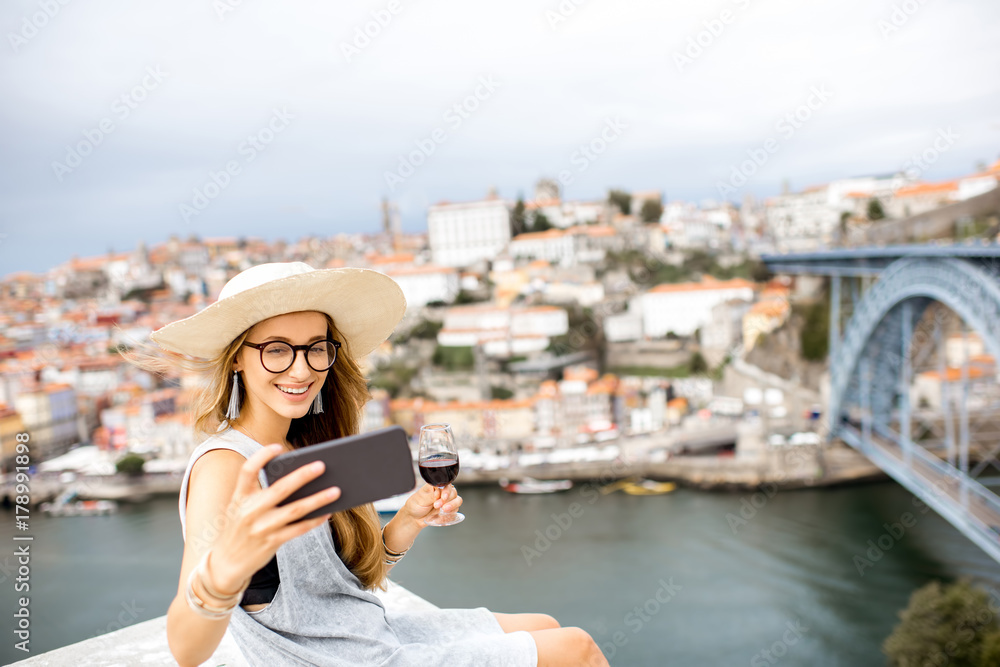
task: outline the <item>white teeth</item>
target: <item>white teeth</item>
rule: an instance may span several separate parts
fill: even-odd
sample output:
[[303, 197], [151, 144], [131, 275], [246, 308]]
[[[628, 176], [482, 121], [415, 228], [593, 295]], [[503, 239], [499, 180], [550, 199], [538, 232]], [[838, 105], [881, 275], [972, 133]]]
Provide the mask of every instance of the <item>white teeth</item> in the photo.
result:
[[286, 388], [278, 385], [279, 390], [283, 391], [285, 393], [298, 395], [304, 393], [309, 389], [306, 387], [300, 389], [296, 389]]

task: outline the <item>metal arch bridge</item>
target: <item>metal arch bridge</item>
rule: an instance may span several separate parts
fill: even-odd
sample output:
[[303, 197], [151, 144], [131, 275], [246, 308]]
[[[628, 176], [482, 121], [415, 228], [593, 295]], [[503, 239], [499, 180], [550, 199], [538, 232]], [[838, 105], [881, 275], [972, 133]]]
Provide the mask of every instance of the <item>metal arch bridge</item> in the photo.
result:
[[[761, 257], [771, 271], [778, 274], [826, 276], [830, 281], [830, 385], [826, 415], [827, 438], [840, 438], [868, 458], [952, 524], [1000, 563], [1000, 498], [988, 487], [1000, 484], [1000, 478], [982, 474], [992, 468], [1000, 472], [1000, 437], [987, 442], [972, 442], [973, 426], [987, 424], [981, 431], [1000, 436], [1000, 404], [997, 392], [970, 394], [970, 378], [984, 375], [984, 368], [970, 363], [968, 329], [977, 332], [987, 353], [1000, 363], [1000, 244], [976, 243], [867, 247]], [[911, 398], [914, 370], [914, 349], [936, 350], [941, 391], [940, 410], [914, 409]], [[962, 321], [963, 363], [958, 372], [947, 368], [943, 324], [946, 314], [940, 303]], [[928, 419], [944, 436], [929, 448], [912, 426]], [[986, 368], [988, 387], [997, 387], [996, 366]], [[951, 387], [953, 375], [958, 387]]]

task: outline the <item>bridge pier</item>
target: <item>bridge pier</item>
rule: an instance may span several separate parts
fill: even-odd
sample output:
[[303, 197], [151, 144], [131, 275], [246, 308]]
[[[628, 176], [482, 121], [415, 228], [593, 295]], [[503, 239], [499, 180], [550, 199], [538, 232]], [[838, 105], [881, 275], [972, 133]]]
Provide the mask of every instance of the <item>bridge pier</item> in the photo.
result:
[[962, 474], [961, 501], [963, 506], [968, 507], [969, 501], [969, 493], [967, 481], [969, 477], [969, 419], [968, 408], [969, 386], [969, 351], [967, 327], [963, 321], [962, 328], [963, 352], [962, 375], [962, 399], [960, 407], [961, 420], [960, 425], [960, 444], [959, 453], [960, 461], [959, 469]]
[[902, 361], [902, 371], [900, 375], [899, 398], [900, 424], [900, 431], [904, 447], [904, 460], [907, 467], [912, 467], [911, 413], [909, 396], [912, 377], [912, 367], [910, 351], [912, 341], [913, 325], [912, 304], [908, 299], [901, 304], [902, 316], [902, 345], [901, 349]]
[[841, 284], [842, 278], [839, 276], [830, 276], [831, 291], [830, 289], [831, 308], [829, 322], [829, 334], [828, 353], [830, 358], [835, 358], [840, 340], [841, 295]]

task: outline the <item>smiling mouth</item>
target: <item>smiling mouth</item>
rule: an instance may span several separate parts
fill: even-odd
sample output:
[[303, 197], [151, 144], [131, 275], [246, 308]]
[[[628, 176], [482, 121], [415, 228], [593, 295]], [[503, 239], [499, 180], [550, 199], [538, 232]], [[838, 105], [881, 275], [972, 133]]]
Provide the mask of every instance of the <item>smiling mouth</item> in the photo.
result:
[[277, 388], [284, 393], [291, 395], [300, 395], [305, 393], [310, 389], [311, 385], [305, 387], [293, 389], [293, 388], [284, 387], [280, 385], [276, 385]]

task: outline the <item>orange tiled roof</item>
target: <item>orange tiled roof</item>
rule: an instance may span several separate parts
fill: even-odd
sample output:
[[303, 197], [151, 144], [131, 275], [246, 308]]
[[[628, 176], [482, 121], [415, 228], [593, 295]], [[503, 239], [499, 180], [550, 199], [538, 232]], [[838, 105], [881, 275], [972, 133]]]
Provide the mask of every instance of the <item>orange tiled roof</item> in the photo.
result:
[[753, 304], [747, 314], [760, 315], [768, 317], [781, 317], [788, 313], [789, 307], [787, 301], [777, 300], [766, 300]]
[[[945, 377], [947, 382], [956, 382], [961, 380], [963, 372], [961, 368], [953, 367], [948, 367], [945, 372]], [[967, 370], [969, 378], [979, 378], [988, 375], [986, 371], [980, 368], [971, 365]], [[942, 376], [939, 370], [930, 370], [922, 373], [919, 375], [927, 378], [940, 381]]]
[[957, 191], [958, 185], [956, 181], [947, 181], [938, 183], [920, 183], [904, 187], [896, 191], [895, 196], [900, 197], [918, 196], [932, 194], [945, 194], [951, 192]]
[[391, 276], [396, 275], [402, 276], [407, 275], [442, 273], [455, 273], [458, 271], [453, 267], [445, 267], [434, 265], [417, 266], [391, 269], [386, 269], [386, 274]]
[[531, 407], [533, 403], [530, 399], [496, 399], [485, 401], [459, 402], [461, 401], [437, 402], [424, 399], [393, 399], [389, 402], [390, 410], [402, 410], [413, 409], [424, 413], [447, 410], [460, 411], [470, 410], [474, 411], [491, 410], [518, 409]]
[[723, 281], [718, 280], [707, 275], [701, 283], [690, 283], [664, 284], [658, 285], [650, 289], [648, 293], [667, 293], [701, 291], [733, 289], [747, 288], [752, 289], [756, 286], [751, 282], [740, 278]]
[[415, 257], [413, 253], [398, 253], [393, 255], [386, 255], [382, 256], [378, 255], [373, 255], [367, 259], [374, 265], [397, 263], [409, 263], [414, 261]]
[[539, 232], [526, 232], [513, 237], [512, 241], [537, 240], [555, 239], [563, 237], [567, 233], [560, 229], [551, 229]]

